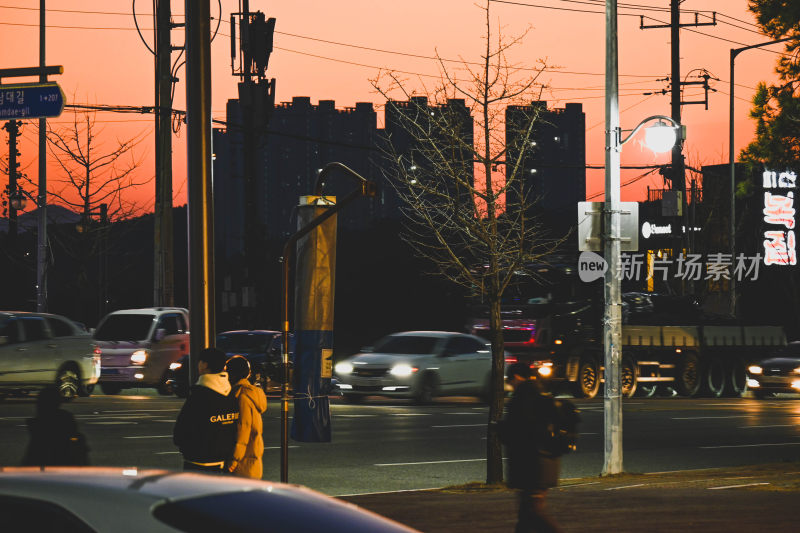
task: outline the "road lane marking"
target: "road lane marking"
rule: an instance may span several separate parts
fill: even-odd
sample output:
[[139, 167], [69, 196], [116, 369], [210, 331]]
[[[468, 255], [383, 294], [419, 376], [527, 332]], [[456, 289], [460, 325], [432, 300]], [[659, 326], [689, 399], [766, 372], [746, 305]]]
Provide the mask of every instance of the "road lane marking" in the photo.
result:
[[728, 489], [748, 487], [752, 486], [756, 486], [771, 485], [767, 482], [758, 482], [756, 483], [751, 483], [747, 484], [735, 485], [715, 487], [708, 487], [708, 490], [723, 490]]
[[482, 423], [480, 424], [468, 424], [446, 425], [438, 425], [430, 426], [433, 428], [444, 428], [465, 427], [483, 427], [487, 426], [487, 423]]
[[770, 425], [748, 426], [741, 426], [737, 429], [753, 429], [760, 428], [758, 429], [764, 428], [785, 427], [794, 427], [797, 425], [793, 424], [780, 424], [778, 425]]
[[161, 438], [171, 438], [174, 436], [170, 435], [157, 435], [153, 436], [126, 436], [122, 438], [129, 439], [140, 439]]
[[139, 422], [128, 421], [88, 421], [84, 424], [91, 425], [122, 425], [126, 424], [135, 425]]
[[406, 416], [410, 417], [415, 416], [434, 416], [430, 413], [391, 413], [391, 416], [401, 416], [399, 417]]
[[405, 466], [416, 465], [439, 464], [455, 463], [466, 462], [476, 462], [487, 461], [483, 458], [481, 459], [475, 459], [453, 460], [432, 461], [418, 462], [392, 463], [375, 464], [372, 466]]
[[336, 417], [351, 418], [363, 418], [372, 417], [376, 417], [379, 415], [367, 414], [334, 414], [332, 415]]
[[126, 410], [105, 410], [101, 413], [121, 413], [142, 412], [177, 412], [181, 409], [128, 409]]
[[453, 413], [445, 413], [443, 414], [452, 415], [475, 415], [484, 416], [487, 414], [485, 413], [463, 412], [455, 412]]
[[167, 451], [163, 452], [155, 452], [156, 455], [176, 454], [180, 454], [180, 451]]
[[[601, 482], [597, 481], [599, 482], [591, 482], [579, 483], [567, 485], [560, 485], [556, 488], [564, 490], [565, 489], [575, 487], [591, 485], [599, 484]], [[564, 481], [566, 480], [561, 480]]]
[[770, 446], [800, 446], [800, 442], [796, 442], [792, 443], [770, 443], [754, 444], [732, 445], [706, 446], [698, 447], [701, 449], [710, 449], [733, 448], [763, 447]]
[[754, 415], [741, 415], [719, 416], [709, 416], [687, 417], [673, 417], [672, 420], [696, 420], [717, 419], [721, 419], [744, 418], [748, 418]]
[[622, 486], [616, 487], [614, 487], [603, 489], [607, 491], [615, 490], [619, 490], [640, 487], [648, 485], [646, 484], [636, 484], [632, 485]]
[[[265, 445], [265, 450], [281, 449], [283, 447], [279, 446], [272, 446], [266, 447]], [[301, 446], [295, 445], [291, 445], [287, 447], [290, 449], [294, 448], [298, 448]]]
[[363, 493], [341, 494], [332, 496], [338, 498], [345, 497], [358, 496], [375, 495], [390, 494], [410, 492], [437, 490], [443, 487], [432, 487], [430, 488], [408, 489], [390, 491], [368, 492]]

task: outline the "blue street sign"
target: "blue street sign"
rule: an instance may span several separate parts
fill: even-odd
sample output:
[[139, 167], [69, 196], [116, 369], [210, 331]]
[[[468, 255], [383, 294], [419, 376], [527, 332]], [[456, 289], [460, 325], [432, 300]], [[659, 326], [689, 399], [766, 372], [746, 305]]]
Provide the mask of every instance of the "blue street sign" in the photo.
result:
[[38, 83], [7, 85], [0, 85], [0, 120], [27, 119], [32, 118], [55, 117], [60, 115], [63, 109], [65, 100], [63, 93], [57, 82]]

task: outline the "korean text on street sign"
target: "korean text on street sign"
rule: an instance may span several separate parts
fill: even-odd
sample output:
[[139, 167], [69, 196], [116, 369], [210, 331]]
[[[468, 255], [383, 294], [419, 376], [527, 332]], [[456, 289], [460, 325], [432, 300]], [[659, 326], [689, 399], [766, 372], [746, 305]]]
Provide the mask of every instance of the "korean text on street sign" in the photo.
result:
[[54, 82], [40, 83], [5, 85], [0, 85], [0, 120], [6, 120], [53, 117], [59, 116], [64, 108], [65, 98], [58, 84]]

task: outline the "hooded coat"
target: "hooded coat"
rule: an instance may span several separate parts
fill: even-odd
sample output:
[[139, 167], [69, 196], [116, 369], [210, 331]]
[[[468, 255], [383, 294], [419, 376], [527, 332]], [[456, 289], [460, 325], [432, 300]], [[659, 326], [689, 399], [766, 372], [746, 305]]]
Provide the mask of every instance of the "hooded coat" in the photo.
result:
[[181, 452], [185, 461], [201, 465], [216, 463], [222, 463], [230, 456], [234, 441], [238, 415], [236, 401], [229, 393], [231, 389], [226, 372], [200, 375], [198, 381], [190, 390], [190, 394], [178, 415], [174, 429], [173, 440]]
[[251, 384], [247, 379], [242, 379], [233, 385], [231, 394], [236, 398], [239, 408], [239, 418], [237, 422], [236, 442], [230, 466], [234, 467], [232, 471], [235, 475], [256, 479], [261, 479], [263, 474], [263, 464], [262, 460], [264, 448], [262, 435], [263, 431], [263, 425], [262, 414], [267, 410], [267, 399], [264, 391], [260, 388]]

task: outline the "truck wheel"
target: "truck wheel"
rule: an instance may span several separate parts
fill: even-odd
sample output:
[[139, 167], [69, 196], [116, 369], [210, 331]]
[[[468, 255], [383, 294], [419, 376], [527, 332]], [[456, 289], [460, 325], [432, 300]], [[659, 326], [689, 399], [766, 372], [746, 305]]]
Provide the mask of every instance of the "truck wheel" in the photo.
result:
[[710, 361], [704, 373], [704, 392], [709, 396], [718, 398], [723, 396], [725, 391], [727, 378], [726, 373], [726, 368], [723, 362], [720, 358], [714, 357]]
[[677, 367], [677, 374], [675, 378], [675, 387], [677, 391], [681, 396], [692, 397], [697, 394], [701, 385], [701, 371], [699, 359], [695, 353], [691, 352], [684, 352], [681, 357]]
[[637, 388], [636, 395], [643, 398], [651, 398], [655, 396], [658, 392], [659, 388], [657, 383], [651, 383], [639, 383]]
[[635, 394], [637, 387], [637, 377], [636, 366], [634, 362], [628, 358], [623, 358], [621, 369], [621, 380], [620, 378], [621, 393], [624, 398], [631, 398]]
[[744, 361], [737, 357], [731, 364], [727, 373], [726, 395], [729, 396], [740, 397], [746, 391], [746, 373]]
[[577, 380], [574, 386], [574, 390], [575, 396], [590, 399], [596, 397], [599, 389], [600, 381], [597, 363], [594, 359], [583, 359], [580, 363]]

